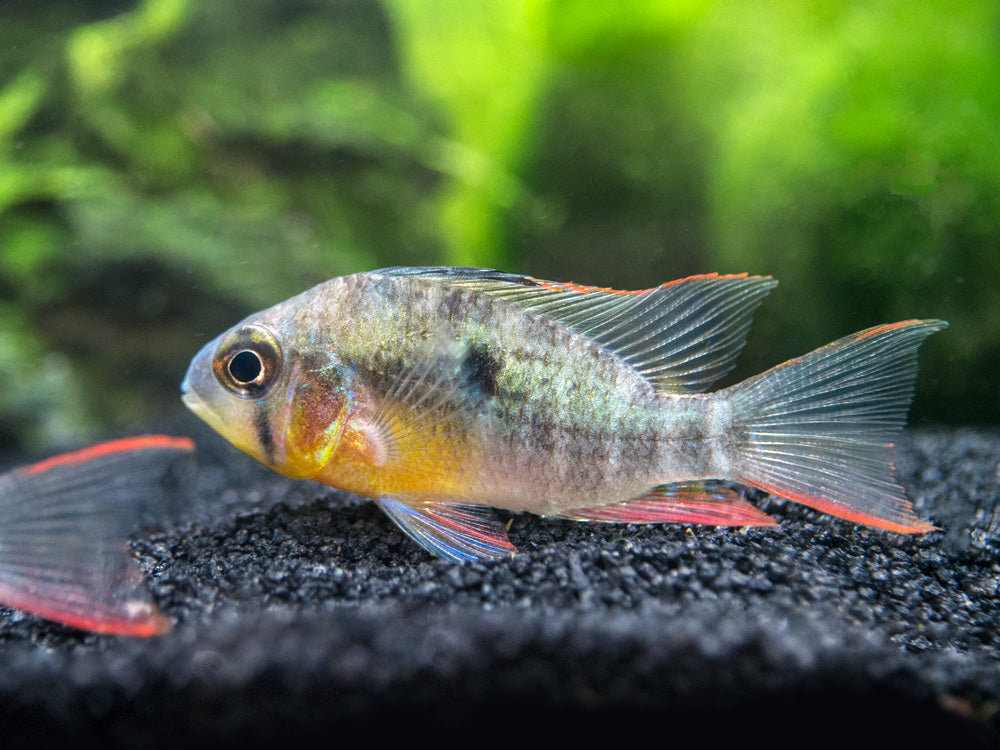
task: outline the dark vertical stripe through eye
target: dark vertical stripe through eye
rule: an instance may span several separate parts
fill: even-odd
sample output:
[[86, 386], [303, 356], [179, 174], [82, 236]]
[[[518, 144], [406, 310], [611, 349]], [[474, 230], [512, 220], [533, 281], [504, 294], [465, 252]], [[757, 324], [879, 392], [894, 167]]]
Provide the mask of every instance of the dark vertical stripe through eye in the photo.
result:
[[255, 416], [253, 424], [257, 434], [258, 439], [268, 463], [273, 463], [274, 459], [274, 445], [273, 434], [266, 410], [260, 409]]

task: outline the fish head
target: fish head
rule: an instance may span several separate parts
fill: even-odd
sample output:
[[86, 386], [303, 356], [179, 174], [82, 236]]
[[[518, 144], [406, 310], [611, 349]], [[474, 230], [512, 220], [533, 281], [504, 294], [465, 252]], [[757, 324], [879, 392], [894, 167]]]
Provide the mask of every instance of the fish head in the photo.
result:
[[264, 311], [246, 319], [204, 346], [192, 360], [181, 387], [183, 401], [191, 410], [235, 446], [280, 473], [296, 478], [312, 478], [322, 471], [337, 448], [356, 400], [352, 373], [327, 346], [320, 347], [300, 343], [294, 334], [294, 327], [281, 324], [279, 316]]

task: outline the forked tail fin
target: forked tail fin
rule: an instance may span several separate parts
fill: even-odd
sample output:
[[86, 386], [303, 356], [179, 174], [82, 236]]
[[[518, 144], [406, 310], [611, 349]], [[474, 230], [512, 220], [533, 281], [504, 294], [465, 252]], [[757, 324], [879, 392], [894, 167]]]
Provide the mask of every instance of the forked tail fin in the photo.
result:
[[935, 528], [917, 517], [902, 488], [895, 482], [892, 456], [893, 440], [904, 425], [913, 394], [917, 368], [917, 350], [926, 337], [948, 324], [937, 320], [911, 320], [871, 328], [836, 341], [802, 357], [794, 359], [723, 391], [732, 404], [735, 429], [739, 435], [731, 456], [731, 479], [855, 522], [898, 532], [923, 533]]

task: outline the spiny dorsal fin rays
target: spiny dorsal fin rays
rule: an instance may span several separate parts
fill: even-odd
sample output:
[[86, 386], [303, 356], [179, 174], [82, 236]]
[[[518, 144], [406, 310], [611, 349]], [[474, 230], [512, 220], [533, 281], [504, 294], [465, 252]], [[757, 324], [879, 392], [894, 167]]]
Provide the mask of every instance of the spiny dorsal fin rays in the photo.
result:
[[429, 268], [425, 269], [388, 269], [384, 272], [396, 275], [423, 276], [500, 298], [559, 321], [621, 357], [662, 392], [701, 392], [730, 371], [745, 343], [755, 309], [778, 282], [768, 277], [712, 274], [685, 278], [648, 290], [622, 291], [541, 280], [484, 269]]

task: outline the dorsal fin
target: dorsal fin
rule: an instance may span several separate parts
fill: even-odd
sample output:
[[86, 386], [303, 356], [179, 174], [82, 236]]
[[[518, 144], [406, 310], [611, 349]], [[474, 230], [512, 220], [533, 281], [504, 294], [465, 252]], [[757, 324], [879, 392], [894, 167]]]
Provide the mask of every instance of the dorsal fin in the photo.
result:
[[448, 284], [472, 289], [505, 300], [555, 319], [618, 355], [662, 392], [701, 392], [730, 371], [746, 341], [754, 310], [778, 282], [769, 277], [713, 274], [687, 277], [647, 290], [625, 291], [542, 280], [485, 269], [443, 267], [386, 269], [383, 273], [430, 277]]

